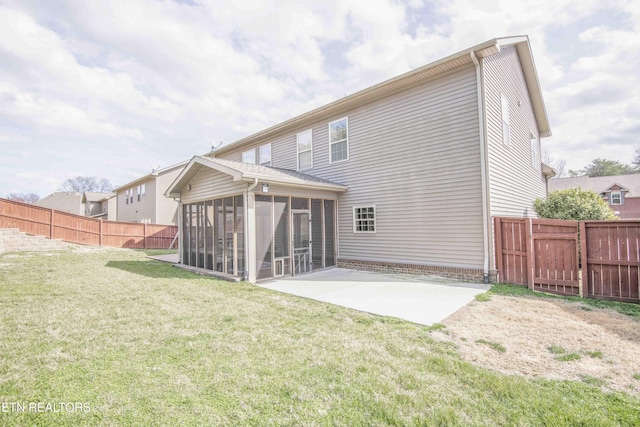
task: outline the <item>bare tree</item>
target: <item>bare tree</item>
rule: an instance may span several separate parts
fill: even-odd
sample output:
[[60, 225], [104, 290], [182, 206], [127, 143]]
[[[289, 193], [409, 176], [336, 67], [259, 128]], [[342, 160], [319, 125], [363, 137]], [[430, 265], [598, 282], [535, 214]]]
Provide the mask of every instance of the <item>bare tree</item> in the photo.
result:
[[543, 154], [542, 159], [543, 163], [547, 165], [552, 167], [556, 172], [556, 179], [561, 177], [566, 176], [566, 160], [562, 159], [555, 160], [552, 156], [550, 150], [546, 149]]
[[18, 193], [14, 192], [8, 194], [7, 197], [8, 200], [16, 201], [24, 203], [33, 204], [35, 204], [40, 198], [38, 194], [34, 193]]
[[62, 185], [63, 191], [74, 192], [109, 192], [114, 188], [109, 181], [103, 178], [76, 176], [78, 177], [66, 179]]

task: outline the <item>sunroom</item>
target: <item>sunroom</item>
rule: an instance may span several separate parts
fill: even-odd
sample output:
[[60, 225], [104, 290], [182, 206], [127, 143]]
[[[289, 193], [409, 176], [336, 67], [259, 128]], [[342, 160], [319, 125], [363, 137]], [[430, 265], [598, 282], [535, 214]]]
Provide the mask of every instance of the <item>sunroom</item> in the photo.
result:
[[251, 282], [286, 275], [296, 275], [336, 265], [337, 251], [337, 195], [347, 190], [345, 186], [294, 171], [215, 158], [196, 156], [185, 167], [164, 195], [180, 200], [179, 221], [180, 263], [217, 274], [238, 277]]

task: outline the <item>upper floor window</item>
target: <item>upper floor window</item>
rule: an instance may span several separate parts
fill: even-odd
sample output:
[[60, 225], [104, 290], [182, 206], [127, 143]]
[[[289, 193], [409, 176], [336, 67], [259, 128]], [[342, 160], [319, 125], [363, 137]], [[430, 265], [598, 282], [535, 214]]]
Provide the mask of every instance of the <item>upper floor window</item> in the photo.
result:
[[297, 170], [309, 169], [313, 167], [312, 142], [312, 130], [308, 130], [297, 134]]
[[613, 205], [621, 205], [622, 203], [622, 195], [620, 191], [612, 191], [610, 194], [610, 204]]
[[540, 168], [540, 148], [538, 139], [533, 132], [530, 132], [531, 154], [532, 163], [532, 167], [536, 170]]
[[242, 162], [244, 163], [255, 164], [256, 162], [255, 149], [251, 149], [246, 151], [242, 153]]
[[271, 166], [271, 144], [267, 144], [260, 147], [260, 165], [269, 166]]
[[137, 200], [140, 201], [141, 199], [142, 198], [146, 196], [146, 184], [142, 184], [137, 187]]
[[502, 126], [502, 130], [503, 144], [508, 147], [510, 146], [510, 132], [509, 109], [509, 102], [505, 95], [501, 95], [501, 106]]
[[348, 118], [344, 118], [330, 123], [329, 126], [330, 152], [330, 162], [332, 163], [347, 160], [349, 159], [348, 134]]
[[376, 230], [376, 222], [375, 205], [373, 206], [357, 207], [353, 207], [353, 227], [354, 233], [374, 233]]

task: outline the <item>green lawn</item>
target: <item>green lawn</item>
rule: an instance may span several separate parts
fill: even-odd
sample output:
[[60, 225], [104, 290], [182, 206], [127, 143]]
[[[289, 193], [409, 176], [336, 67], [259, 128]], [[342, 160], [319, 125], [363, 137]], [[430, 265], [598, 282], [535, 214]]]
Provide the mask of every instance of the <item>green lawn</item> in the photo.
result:
[[[49, 256], [29, 253], [0, 255], [0, 425], [161, 425], [176, 426], [199, 425], [401, 425], [509, 425], [555, 426], [568, 425], [640, 425], [640, 400], [622, 393], [604, 393], [594, 385], [576, 382], [536, 381], [494, 373], [461, 360], [454, 346], [432, 340], [428, 328], [396, 319], [380, 317], [278, 293], [244, 283], [234, 284], [194, 275], [146, 258], [144, 253], [124, 250], [89, 253], [60, 252]], [[14, 402], [52, 404], [78, 402], [84, 411], [63, 412], [21, 412], [9, 407]]]

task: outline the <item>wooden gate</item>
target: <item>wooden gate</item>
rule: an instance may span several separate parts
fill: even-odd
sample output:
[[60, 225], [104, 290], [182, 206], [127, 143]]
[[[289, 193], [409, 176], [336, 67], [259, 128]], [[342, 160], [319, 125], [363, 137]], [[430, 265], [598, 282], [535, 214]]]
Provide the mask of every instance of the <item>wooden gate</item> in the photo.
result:
[[580, 294], [578, 255], [578, 221], [551, 220], [527, 218], [497, 218], [494, 221], [496, 261], [500, 282], [526, 285], [531, 289], [565, 295], [576, 295]]
[[565, 295], [580, 295], [579, 271], [578, 236], [579, 225], [578, 221], [539, 219], [531, 219], [533, 248], [532, 252], [533, 278], [533, 289], [535, 290]]

